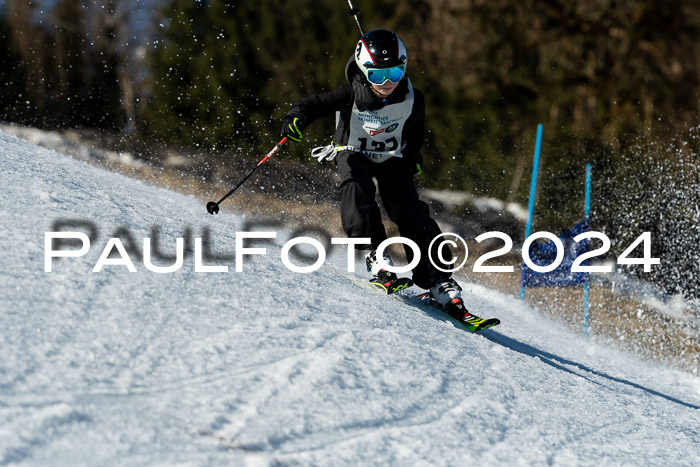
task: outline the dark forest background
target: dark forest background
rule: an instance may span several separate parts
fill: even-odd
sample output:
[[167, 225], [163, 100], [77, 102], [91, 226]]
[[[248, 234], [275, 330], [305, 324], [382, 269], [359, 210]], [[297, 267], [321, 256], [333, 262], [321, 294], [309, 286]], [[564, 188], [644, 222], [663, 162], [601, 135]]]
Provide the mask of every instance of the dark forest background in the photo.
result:
[[[609, 234], [618, 253], [644, 230], [654, 234], [654, 254], [674, 268], [660, 267], [651, 275], [669, 291], [700, 296], [700, 158], [700, 1], [590, 0], [581, 3], [562, 0], [355, 0], [364, 29], [389, 28], [401, 35], [409, 52], [408, 76], [426, 96], [428, 133], [424, 154], [426, 165], [420, 183], [426, 187], [460, 190], [526, 204], [537, 123], [544, 124], [541, 181], [536, 207], [535, 229], [556, 230], [572, 224], [582, 215], [584, 164], [593, 163], [593, 227]], [[344, 67], [360, 35], [345, 0], [208, 0], [94, 0], [5, 0], [0, 3], [0, 49], [3, 53], [0, 81], [0, 120], [45, 128], [90, 128], [160, 145], [196, 149], [222, 159], [250, 153], [263, 154], [277, 141], [281, 119], [291, 103], [302, 96], [332, 89], [344, 81]], [[308, 128], [304, 142], [285, 151], [288, 157], [309, 163], [308, 149], [331, 141], [333, 118]]]

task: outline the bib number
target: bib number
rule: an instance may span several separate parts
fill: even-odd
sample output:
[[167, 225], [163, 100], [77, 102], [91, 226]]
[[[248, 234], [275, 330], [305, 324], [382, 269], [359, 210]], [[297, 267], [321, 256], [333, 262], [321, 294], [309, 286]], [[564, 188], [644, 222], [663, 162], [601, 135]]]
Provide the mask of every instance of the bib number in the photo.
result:
[[368, 143], [370, 139], [362, 137], [357, 139], [360, 141], [360, 151], [369, 151], [378, 152], [393, 151], [399, 148], [399, 143], [396, 137], [392, 137], [383, 141], [372, 140], [371, 143], [372, 148], [368, 148]]

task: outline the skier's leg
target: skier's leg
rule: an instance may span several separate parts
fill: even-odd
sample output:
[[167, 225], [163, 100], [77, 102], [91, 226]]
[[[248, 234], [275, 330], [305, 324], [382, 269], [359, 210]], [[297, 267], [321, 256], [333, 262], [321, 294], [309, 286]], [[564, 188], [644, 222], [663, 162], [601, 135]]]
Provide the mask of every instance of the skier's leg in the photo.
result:
[[[428, 205], [419, 199], [413, 176], [404, 160], [398, 159], [391, 159], [381, 164], [381, 171], [377, 174], [380, 195], [385, 208], [391, 220], [397, 224], [401, 236], [411, 239], [417, 244], [421, 252], [421, 257], [420, 261], [413, 271], [413, 281], [418, 286], [427, 289], [442, 281], [450, 279], [451, 273], [438, 270], [431, 262], [428, 253], [429, 246], [433, 239], [441, 234], [441, 230], [430, 214]], [[440, 261], [436, 247], [442, 242], [436, 241], [433, 246], [432, 257], [436, 262]], [[442, 257], [449, 262], [452, 257], [449, 249], [444, 248]], [[413, 249], [405, 247], [407, 258], [409, 262], [413, 260]], [[449, 265], [441, 264], [442, 269], [447, 269]]]
[[375, 199], [376, 190], [373, 178], [373, 172], [375, 164], [368, 160], [364, 155], [349, 151], [342, 151], [336, 158], [338, 172], [341, 179], [339, 190], [341, 201], [341, 219], [343, 228], [347, 236], [351, 238], [367, 237], [371, 239], [371, 245], [364, 246], [365, 249], [376, 248], [387, 236], [382, 222], [380, 210]]

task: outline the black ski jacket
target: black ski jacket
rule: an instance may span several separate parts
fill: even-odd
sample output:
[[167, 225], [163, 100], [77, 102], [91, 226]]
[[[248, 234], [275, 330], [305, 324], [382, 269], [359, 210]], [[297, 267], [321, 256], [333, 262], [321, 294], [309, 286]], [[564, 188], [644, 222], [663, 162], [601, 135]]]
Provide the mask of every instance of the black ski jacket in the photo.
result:
[[[403, 102], [408, 92], [408, 86], [407, 79], [403, 79], [392, 94], [386, 99], [380, 99], [372, 91], [369, 84], [352, 57], [346, 65], [345, 75], [348, 82], [331, 91], [307, 97], [293, 103], [286, 116], [299, 117], [304, 128], [318, 119], [330, 116], [335, 112], [341, 112], [335, 136], [335, 143], [341, 145], [346, 145], [349, 137], [349, 122], [354, 102], [360, 111], [380, 109], [387, 105]], [[422, 165], [421, 148], [424, 142], [425, 122], [425, 102], [423, 94], [414, 87], [414, 102], [411, 113], [404, 126], [401, 142], [406, 144], [402, 152], [404, 160], [413, 168], [418, 164]]]

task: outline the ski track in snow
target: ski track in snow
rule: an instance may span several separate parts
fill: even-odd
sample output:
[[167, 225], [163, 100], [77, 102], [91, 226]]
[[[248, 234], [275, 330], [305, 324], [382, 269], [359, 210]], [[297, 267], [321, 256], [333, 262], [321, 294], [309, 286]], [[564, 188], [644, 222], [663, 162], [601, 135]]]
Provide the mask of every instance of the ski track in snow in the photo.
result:
[[[201, 201], [110, 173], [0, 132], [0, 205], [3, 264], [0, 279], [0, 464], [59, 465], [208, 464], [541, 465], [700, 465], [700, 379], [588, 341], [557, 324], [515, 298], [463, 281], [466, 305], [480, 316], [501, 318], [501, 326], [472, 336], [435, 313], [408, 302], [419, 290], [408, 290], [403, 297], [385, 297], [371, 291], [358, 263], [356, 277], [345, 272], [345, 253], [333, 255], [316, 274], [289, 272], [279, 259], [284, 237], [266, 243], [267, 256], [246, 257], [243, 272], [237, 274], [231, 261], [228, 273], [194, 273], [194, 257], [188, 256], [182, 269], [169, 275], [148, 272], [138, 256], [130, 256], [139, 272], [130, 274], [124, 266], [106, 266], [100, 273], [91, 272], [110, 235], [125, 226], [139, 246], [157, 225], [163, 250], [173, 255], [175, 240], [189, 226], [198, 237], [206, 226], [211, 230], [214, 251], [232, 254], [236, 234], [246, 219], [230, 214], [208, 215]], [[44, 235], [57, 219], [86, 219], [97, 225], [100, 234], [85, 257], [54, 260], [52, 273], [44, 273]]]

